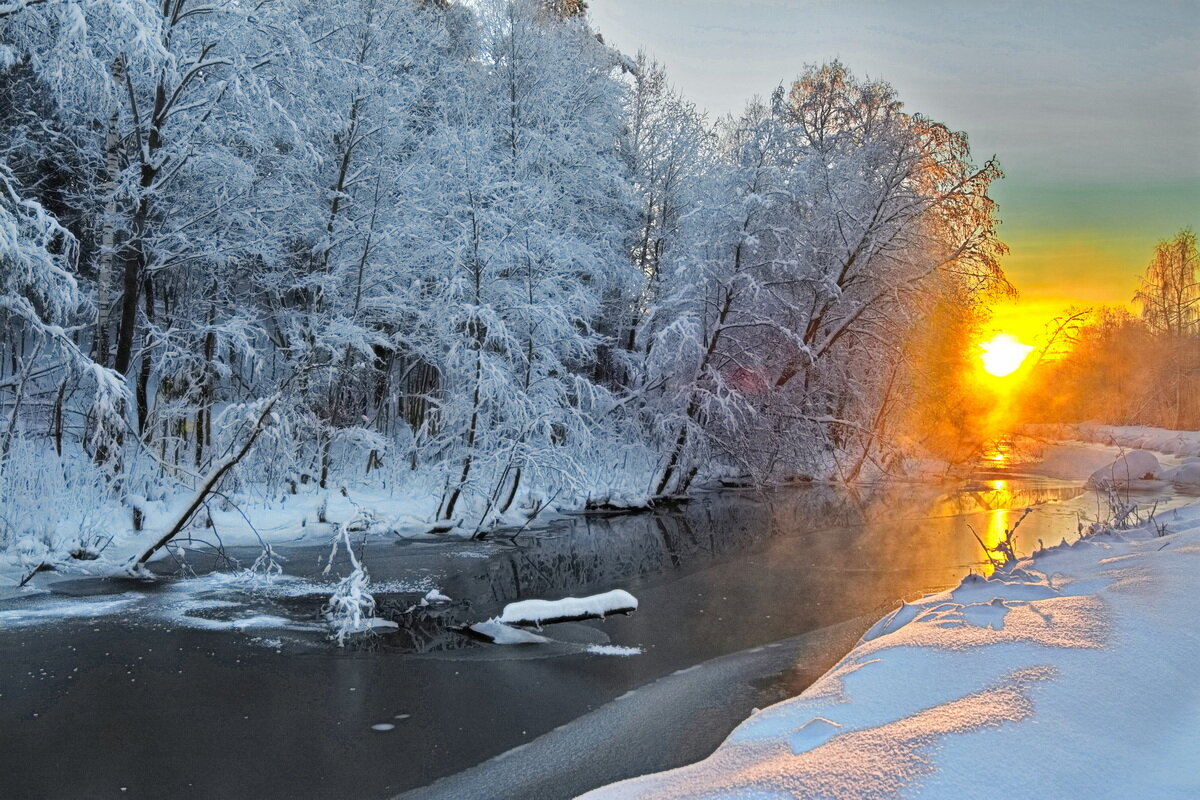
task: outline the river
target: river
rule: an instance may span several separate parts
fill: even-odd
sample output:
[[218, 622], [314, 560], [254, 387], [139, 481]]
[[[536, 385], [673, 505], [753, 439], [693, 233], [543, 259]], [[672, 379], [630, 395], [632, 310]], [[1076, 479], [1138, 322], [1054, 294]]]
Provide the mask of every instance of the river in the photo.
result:
[[[168, 577], [153, 586], [87, 578], [57, 579], [46, 593], [0, 602], [0, 783], [5, 797], [219, 797], [223, 798], [566, 797], [610, 781], [706, 756], [751, 711], [798, 693], [837, 661], [871, 623], [902, 600], [953, 586], [970, 570], [984, 570], [982, 552], [970, 530], [993, 542], [1030, 505], [1018, 542], [1026, 549], [1075, 534], [1079, 512], [1095, 503], [1079, 484], [1031, 474], [982, 472], [976, 480], [954, 488], [901, 484], [851, 491], [818, 486], [706, 493], [678, 509], [639, 514], [566, 518], [508, 540], [472, 542], [372, 537], [361, 546], [382, 615], [399, 622], [399, 629], [339, 650], [316, 624], [329, 581], [320, 572], [327, 547], [284, 548], [286, 575], [271, 582], [241, 580], [199, 556], [189, 562], [196, 575]], [[615, 588], [632, 592], [641, 603], [634, 615], [547, 627], [552, 644], [505, 647], [474, 641], [456, 628], [494, 615], [514, 599], [585, 594]], [[423, 593], [436, 586], [451, 602], [420, 606]], [[635, 655], [601, 655], [588, 647], [613, 645]], [[244, 566], [257, 554], [234, 551]]]

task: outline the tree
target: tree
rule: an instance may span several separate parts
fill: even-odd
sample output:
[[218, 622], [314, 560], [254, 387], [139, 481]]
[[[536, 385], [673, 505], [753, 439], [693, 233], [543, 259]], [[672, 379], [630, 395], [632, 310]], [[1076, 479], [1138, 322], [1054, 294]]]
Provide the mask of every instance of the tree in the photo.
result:
[[1195, 233], [1190, 228], [1180, 231], [1172, 240], [1158, 242], [1134, 299], [1142, 308], [1142, 318], [1153, 335], [1160, 339], [1164, 357], [1156, 379], [1170, 409], [1166, 414], [1166, 424], [1177, 429], [1189, 420], [1200, 418], [1200, 402], [1195, 399], [1195, 387], [1200, 373], [1200, 260]]
[[1200, 254], [1195, 233], [1189, 228], [1180, 231], [1173, 239], [1159, 242], [1155, 247], [1152, 258], [1141, 280], [1141, 286], [1134, 296], [1134, 301], [1142, 306], [1142, 317], [1153, 332], [1178, 340], [1200, 329]]
[[64, 326], [76, 320], [86, 304], [73, 273], [78, 250], [75, 238], [36, 202], [20, 198], [13, 173], [0, 164], [0, 333], [5, 350], [11, 355], [11, 371], [0, 378], [0, 388], [12, 393], [11, 408], [0, 432], [0, 468], [5, 460], [20, 418], [25, 395], [31, 381], [62, 372], [87, 379], [93, 387], [97, 413], [107, 416], [112, 413], [113, 404], [123, 396], [119, 382], [111, 373], [95, 364], [77, 345]]

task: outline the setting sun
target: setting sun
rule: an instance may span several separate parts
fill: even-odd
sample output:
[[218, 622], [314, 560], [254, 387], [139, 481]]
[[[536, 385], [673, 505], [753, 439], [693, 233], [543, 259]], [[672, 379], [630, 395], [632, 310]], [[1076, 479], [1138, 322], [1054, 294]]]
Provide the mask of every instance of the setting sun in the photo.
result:
[[1029, 354], [1034, 348], [1019, 341], [1014, 337], [1008, 334], [998, 334], [989, 341], [983, 344], [981, 357], [984, 369], [989, 374], [996, 377], [1003, 377], [1011, 374], [1019, 368]]

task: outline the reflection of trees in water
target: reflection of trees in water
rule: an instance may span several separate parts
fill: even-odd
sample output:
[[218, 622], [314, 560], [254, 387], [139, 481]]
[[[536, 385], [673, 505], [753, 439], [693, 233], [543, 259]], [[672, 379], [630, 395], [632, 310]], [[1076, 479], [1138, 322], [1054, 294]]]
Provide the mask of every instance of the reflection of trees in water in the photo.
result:
[[635, 578], [662, 573], [682, 574], [704, 567], [713, 559], [794, 531], [798, 526], [823, 528], [863, 522], [862, 500], [840, 491], [817, 487], [787, 493], [753, 494], [716, 494], [702, 497], [679, 510], [607, 517], [584, 516], [555, 525], [552, 529], [518, 537], [508, 547], [483, 559], [454, 561], [455, 572], [443, 582], [442, 590], [457, 601], [453, 607], [412, 607], [416, 599], [407, 596], [381, 600], [381, 613], [402, 626], [396, 634], [387, 636], [387, 646], [415, 653], [468, 647], [470, 642], [452, 629], [498, 614], [505, 604], [520, 599], [588, 594], [626, 585]]
[[[583, 516], [558, 523], [547, 530], [522, 535], [484, 559], [454, 559], [441, 589], [456, 601], [454, 605], [411, 608], [417, 597], [399, 597], [381, 602], [382, 614], [402, 625], [399, 633], [386, 637], [388, 644], [412, 653], [467, 647], [471, 643], [452, 629], [499, 614], [505, 604], [520, 599], [575, 596], [628, 586], [633, 579], [669, 572], [676, 577], [704, 567], [724, 555], [759, 546], [778, 537], [801, 536], [816, 554], [872, 537], [883, 523], [901, 549], [926, 527], [930, 516], [945, 516], [1074, 496], [1079, 490], [1063, 488], [1009, 490], [982, 486], [979, 491], [944, 493], [928, 487], [907, 486], [844, 488], [816, 486], [762, 493], [713, 493], [699, 498], [678, 510], [606, 517]], [[870, 551], [874, 556], [885, 557], [876, 544]], [[919, 552], [906, 557], [920, 559]]]

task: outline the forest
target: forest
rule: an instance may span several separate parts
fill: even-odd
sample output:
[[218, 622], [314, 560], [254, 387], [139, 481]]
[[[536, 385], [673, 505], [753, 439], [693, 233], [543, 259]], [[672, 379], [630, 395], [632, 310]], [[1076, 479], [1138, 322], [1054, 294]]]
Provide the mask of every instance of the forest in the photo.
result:
[[480, 533], [557, 508], [647, 505], [719, 479], [760, 484], [799, 479], [852, 480], [899, 471], [914, 453], [962, 458], [976, 450], [969, 436], [971, 340], [991, 298], [1013, 292], [999, 265], [998, 210], [988, 193], [1000, 166], [972, 157], [966, 135], [905, 108], [888, 83], [860, 79], [839, 61], [809, 66], [736, 116], [712, 120], [676, 91], [659, 63], [613, 50], [587, 24], [583, 3], [555, 0], [278, 0], [255, 3], [198, 0], [10, 1], [0, 6], [0, 542], [35, 533], [49, 551], [88, 550], [88, 537], [115, 526], [158, 533], [205, 525], [209, 501], [246, 515], [301, 494], [365, 503], [370, 496], [405, 498], [426, 526]]
[[1073, 422], [1092, 420], [1125, 425], [1146, 425], [1179, 430], [1200, 430], [1200, 258], [1195, 234], [1190, 228], [1156, 244], [1131, 299], [1139, 306], [1139, 316], [1122, 307], [1069, 308], [1047, 327], [1022, 408], [1022, 416], [1032, 422]]

